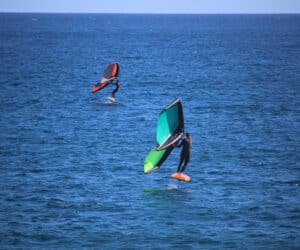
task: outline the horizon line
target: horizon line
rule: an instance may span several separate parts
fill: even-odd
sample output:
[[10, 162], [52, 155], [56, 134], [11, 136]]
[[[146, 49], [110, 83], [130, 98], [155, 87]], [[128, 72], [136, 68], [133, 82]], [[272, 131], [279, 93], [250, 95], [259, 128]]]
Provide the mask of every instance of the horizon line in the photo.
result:
[[136, 15], [140, 14], [147, 15], [273, 15], [279, 14], [285, 15], [285, 14], [289, 15], [294, 14], [300, 14], [300, 12], [90, 12], [68, 11], [17, 11], [1, 11], [0, 9], [0, 14], [113, 14]]

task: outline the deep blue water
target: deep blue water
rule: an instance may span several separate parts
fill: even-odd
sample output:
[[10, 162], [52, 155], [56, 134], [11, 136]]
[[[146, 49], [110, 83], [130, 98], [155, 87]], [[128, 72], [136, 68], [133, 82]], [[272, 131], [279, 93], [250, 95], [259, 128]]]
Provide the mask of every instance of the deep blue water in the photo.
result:
[[[123, 249], [213, 249], [227, 248], [250, 249], [295, 249], [300, 247], [300, 97], [300, 15], [121, 15], [65, 14], [0, 14], [0, 205], [0, 248], [78, 248]], [[177, 96], [182, 100], [185, 116], [185, 129], [193, 134], [192, 156], [187, 172], [193, 179], [188, 183], [179, 183], [169, 177], [177, 168], [180, 151], [175, 149], [161, 169], [149, 175], [143, 173], [143, 159], [155, 145], [156, 120], [159, 112]], [[109, 105], [106, 100], [112, 90], [112, 86], [92, 95], [91, 88], [100, 77], [106, 64], [119, 61], [121, 86], [115, 105]]]

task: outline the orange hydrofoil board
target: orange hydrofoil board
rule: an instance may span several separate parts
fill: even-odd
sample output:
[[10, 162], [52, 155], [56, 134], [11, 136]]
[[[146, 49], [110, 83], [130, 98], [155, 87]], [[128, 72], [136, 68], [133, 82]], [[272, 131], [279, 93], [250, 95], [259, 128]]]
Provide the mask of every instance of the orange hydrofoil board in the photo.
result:
[[187, 175], [183, 173], [175, 173], [171, 175], [172, 178], [182, 181], [189, 182], [191, 178]]

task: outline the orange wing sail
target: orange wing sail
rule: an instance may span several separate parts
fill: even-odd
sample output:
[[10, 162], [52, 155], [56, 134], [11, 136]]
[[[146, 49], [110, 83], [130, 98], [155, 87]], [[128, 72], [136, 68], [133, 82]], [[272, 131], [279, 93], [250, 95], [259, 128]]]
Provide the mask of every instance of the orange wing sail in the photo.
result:
[[97, 84], [93, 86], [92, 91], [92, 93], [94, 93], [104, 88], [109, 85], [112, 81], [114, 79], [118, 76], [119, 72], [119, 65], [117, 62], [113, 62], [113, 63], [107, 65], [103, 73], [103, 75], [101, 79], [100, 83]]

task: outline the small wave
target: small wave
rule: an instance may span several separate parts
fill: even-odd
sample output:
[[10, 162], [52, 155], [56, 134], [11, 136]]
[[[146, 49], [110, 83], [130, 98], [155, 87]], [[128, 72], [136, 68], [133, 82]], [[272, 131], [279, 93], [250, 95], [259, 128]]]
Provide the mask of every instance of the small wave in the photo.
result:
[[178, 185], [172, 184], [168, 184], [167, 189], [168, 190], [178, 189]]
[[283, 46], [283, 47], [291, 49], [299, 49], [300, 47], [300, 45], [298, 44], [287, 44]]

